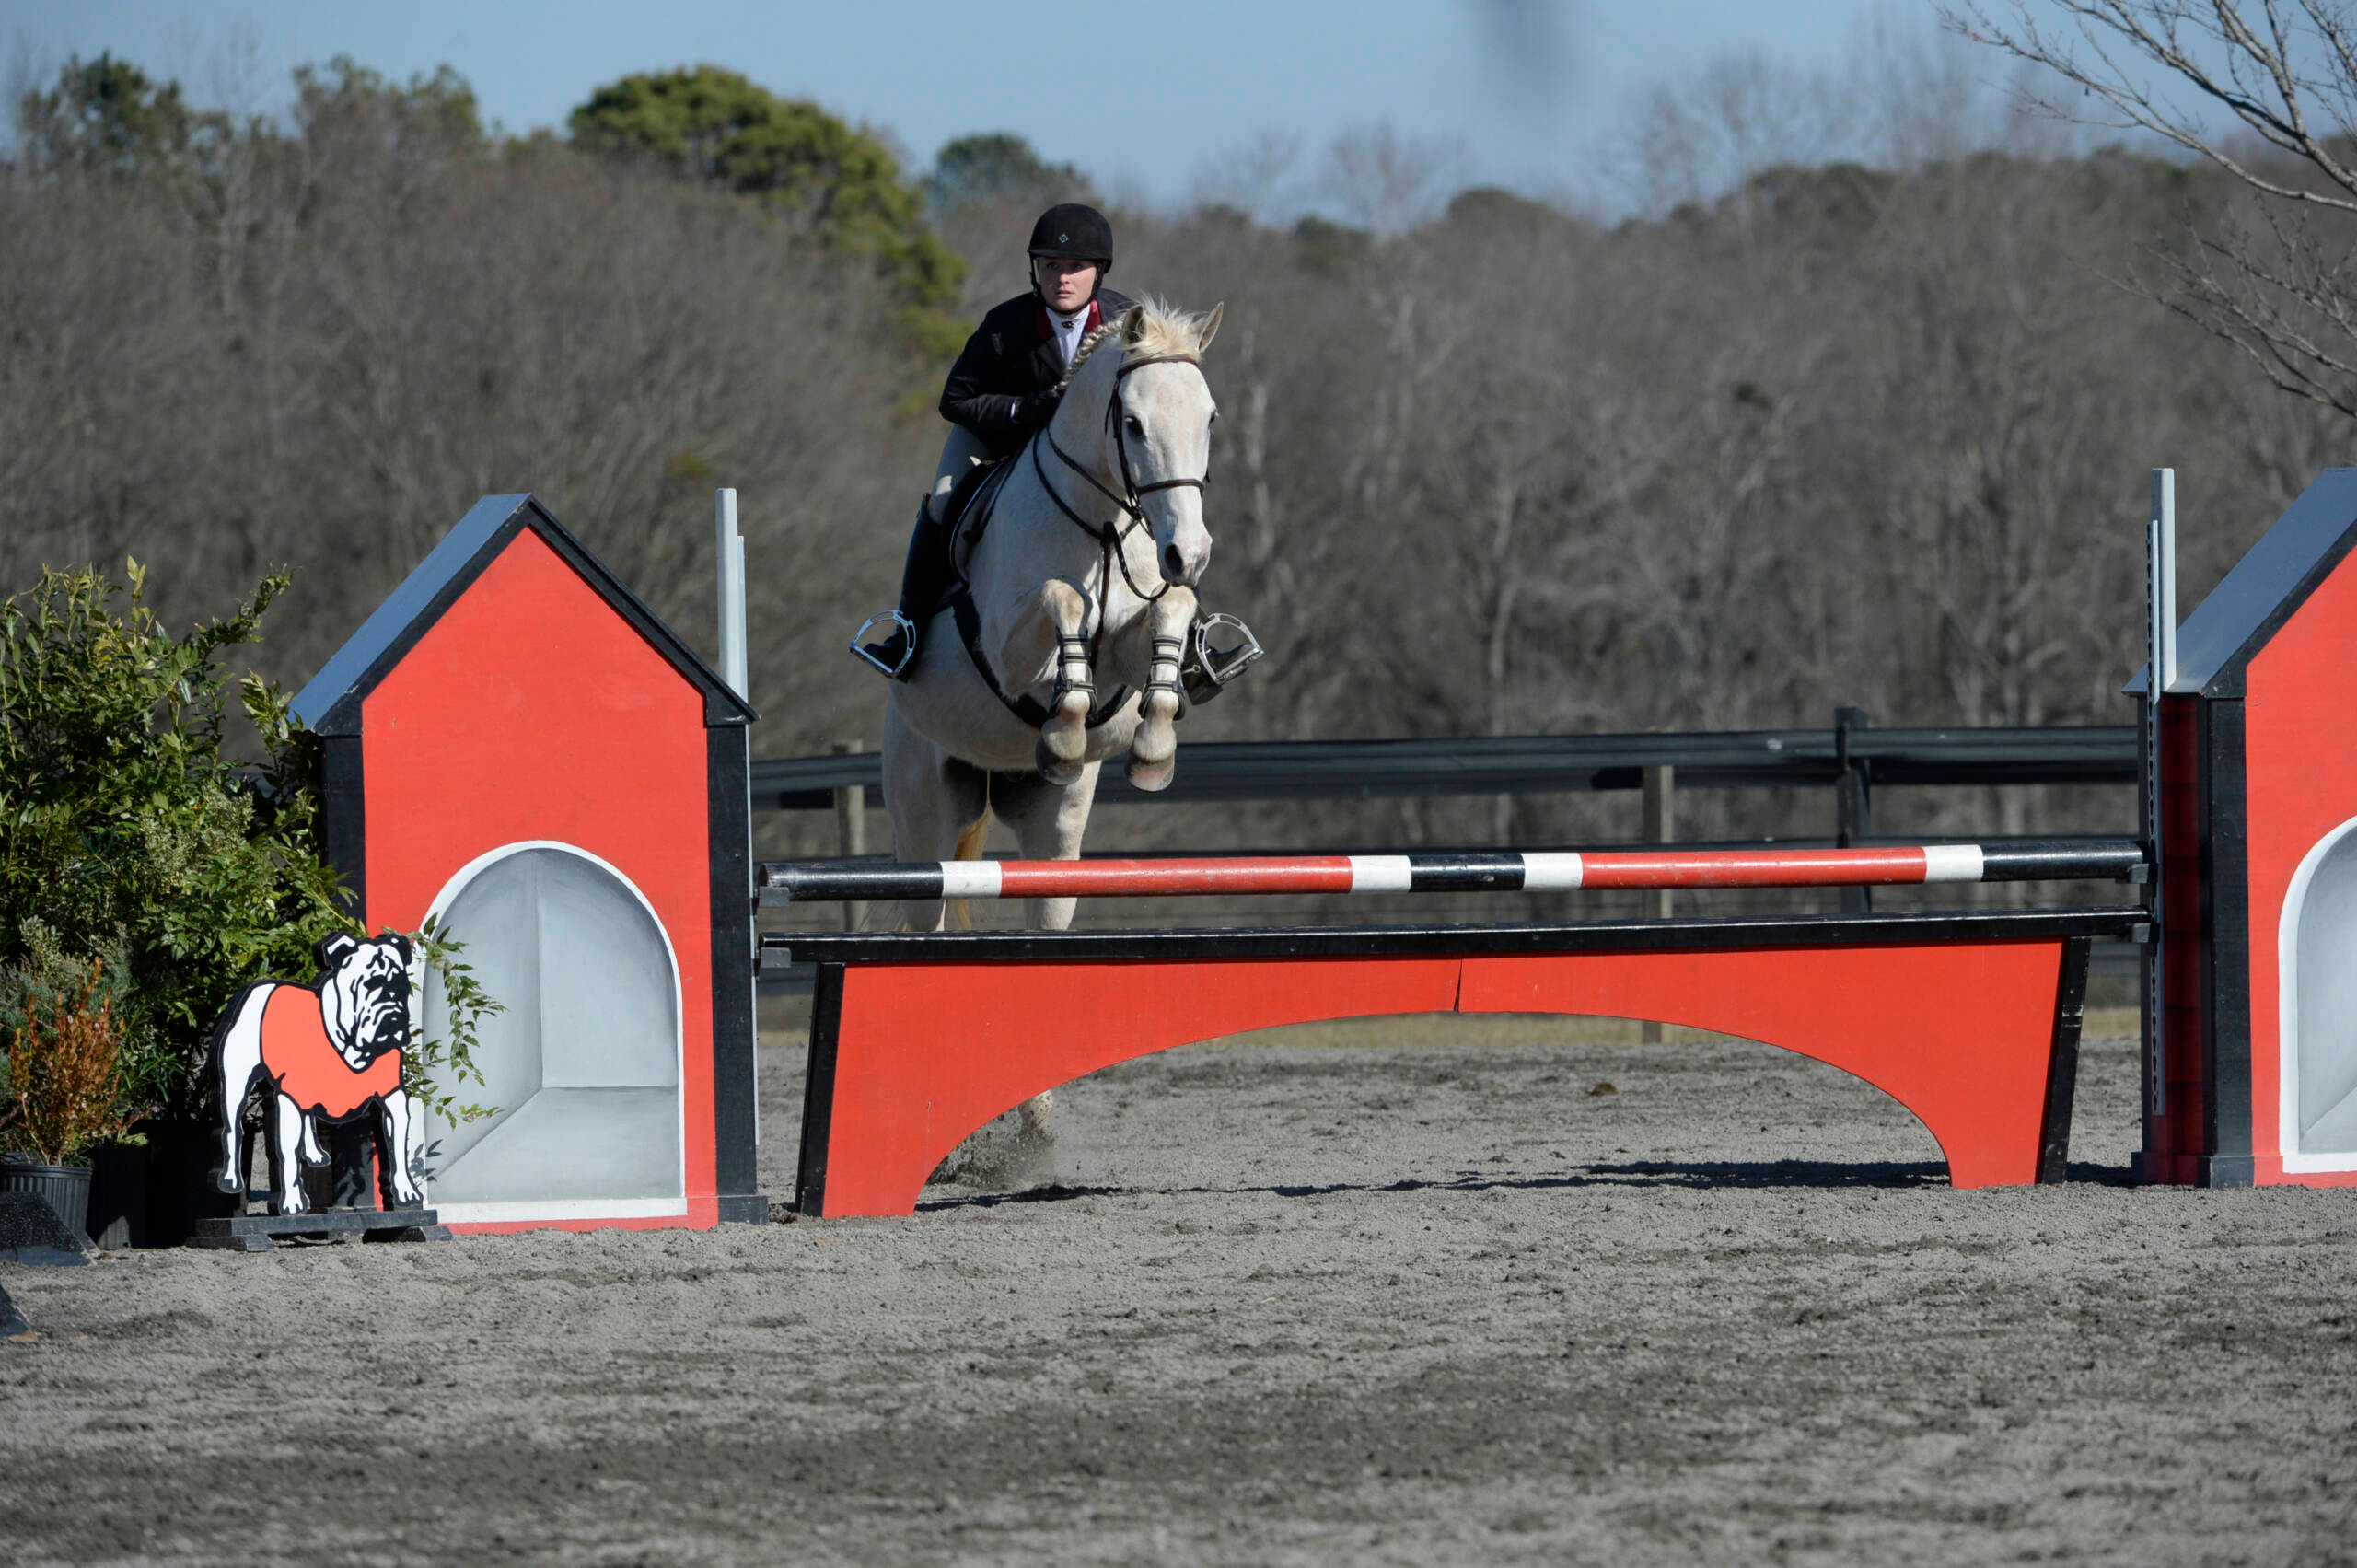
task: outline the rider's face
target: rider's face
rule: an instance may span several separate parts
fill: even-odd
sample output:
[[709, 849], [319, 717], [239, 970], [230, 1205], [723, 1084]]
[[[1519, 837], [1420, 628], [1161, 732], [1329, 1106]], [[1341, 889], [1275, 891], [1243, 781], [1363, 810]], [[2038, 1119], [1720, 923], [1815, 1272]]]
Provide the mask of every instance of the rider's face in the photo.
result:
[[1084, 308], [1093, 293], [1098, 277], [1098, 267], [1093, 262], [1040, 258], [1034, 264], [1040, 291], [1050, 308], [1061, 313], [1070, 314]]

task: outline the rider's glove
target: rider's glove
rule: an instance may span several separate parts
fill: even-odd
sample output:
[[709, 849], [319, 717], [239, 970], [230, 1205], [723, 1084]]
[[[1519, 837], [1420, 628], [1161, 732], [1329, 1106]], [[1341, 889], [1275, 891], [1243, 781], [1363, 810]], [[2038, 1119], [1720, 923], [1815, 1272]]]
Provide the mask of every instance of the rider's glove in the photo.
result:
[[1017, 398], [1013, 420], [1017, 427], [1028, 430], [1043, 427], [1051, 422], [1061, 401], [1061, 393], [1054, 390], [1042, 390]]

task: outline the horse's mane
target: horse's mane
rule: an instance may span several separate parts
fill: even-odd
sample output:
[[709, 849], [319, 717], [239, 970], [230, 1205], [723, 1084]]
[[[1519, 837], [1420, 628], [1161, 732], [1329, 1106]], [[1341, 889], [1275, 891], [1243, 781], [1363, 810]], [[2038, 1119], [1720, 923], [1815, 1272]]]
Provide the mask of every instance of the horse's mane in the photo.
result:
[[[1140, 356], [1199, 354], [1208, 313], [1185, 311], [1151, 296], [1137, 303], [1135, 309], [1141, 319], [1139, 340], [1132, 346]], [[1109, 342], [1121, 342], [1129, 313], [1110, 318], [1081, 339], [1066, 375], [1056, 389], [1066, 390], [1097, 349]]]

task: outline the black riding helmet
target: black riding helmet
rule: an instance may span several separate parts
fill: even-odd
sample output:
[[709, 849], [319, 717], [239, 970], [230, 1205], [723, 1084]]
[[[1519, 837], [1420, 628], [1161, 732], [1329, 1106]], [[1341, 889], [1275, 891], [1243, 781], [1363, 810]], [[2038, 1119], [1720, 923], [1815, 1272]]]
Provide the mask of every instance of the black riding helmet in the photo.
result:
[[1028, 249], [1029, 258], [1097, 262], [1099, 284], [1109, 273], [1113, 258], [1112, 231], [1109, 221], [1099, 211], [1084, 203], [1069, 203], [1055, 205], [1040, 215], [1033, 229]]

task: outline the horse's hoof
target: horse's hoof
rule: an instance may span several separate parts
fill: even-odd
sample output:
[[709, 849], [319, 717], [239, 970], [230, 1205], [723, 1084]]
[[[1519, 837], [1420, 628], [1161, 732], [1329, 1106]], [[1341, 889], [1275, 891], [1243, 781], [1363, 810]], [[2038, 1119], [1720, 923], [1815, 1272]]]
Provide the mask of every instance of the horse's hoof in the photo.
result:
[[1060, 757], [1051, 750], [1044, 733], [1035, 749], [1035, 764], [1041, 778], [1052, 785], [1066, 785], [1077, 781], [1084, 769], [1084, 764], [1078, 758], [1067, 759]]
[[1051, 716], [1040, 730], [1037, 745], [1039, 754], [1067, 762], [1079, 762], [1085, 756], [1087, 744], [1087, 732], [1084, 714], [1058, 714]]
[[1125, 768], [1125, 775], [1132, 787], [1149, 793], [1158, 792], [1167, 787], [1175, 775], [1175, 755], [1155, 759], [1142, 760], [1132, 753]]

